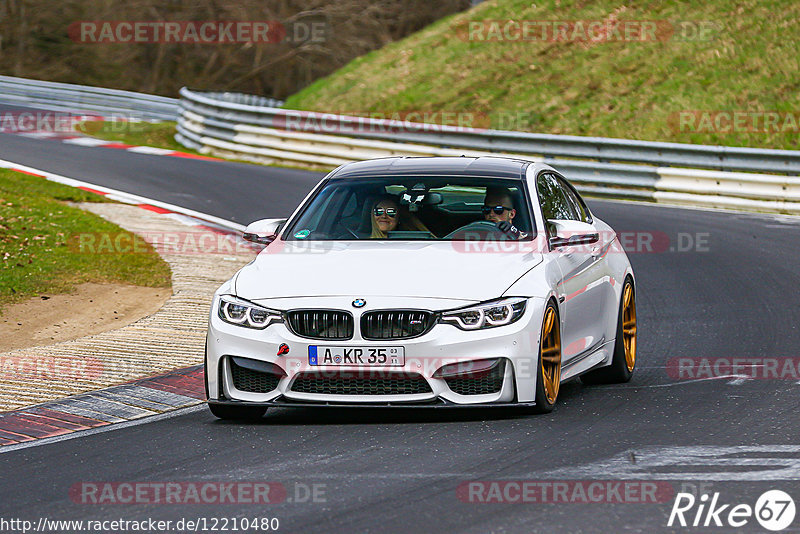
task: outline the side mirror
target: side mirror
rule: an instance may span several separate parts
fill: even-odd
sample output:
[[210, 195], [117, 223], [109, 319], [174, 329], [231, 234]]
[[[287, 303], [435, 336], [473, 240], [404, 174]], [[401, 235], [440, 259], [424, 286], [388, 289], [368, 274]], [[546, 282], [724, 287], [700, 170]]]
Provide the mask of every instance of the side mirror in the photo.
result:
[[594, 243], [599, 241], [599, 235], [597, 231], [591, 224], [579, 221], [567, 220], [550, 220], [548, 222], [554, 231], [550, 239], [550, 243], [551, 247], [556, 248], [566, 246], [584, 245]]
[[263, 219], [250, 223], [245, 229], [243, 235], [243, 239], [254, 243], [266, 245], [276, 239], [281, 227], [286, 223], [287, 219]]

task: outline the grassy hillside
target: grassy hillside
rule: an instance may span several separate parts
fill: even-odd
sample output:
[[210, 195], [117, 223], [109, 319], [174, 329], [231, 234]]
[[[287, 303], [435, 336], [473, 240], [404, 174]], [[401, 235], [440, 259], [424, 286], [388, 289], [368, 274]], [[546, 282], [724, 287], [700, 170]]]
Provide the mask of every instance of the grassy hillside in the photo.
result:
[[[444, 19], [403, 40], [356, 59], [332, 75], [318, 81], [288, 99], [286, 108], [382, 115], [415, 111], [454, 112], [475, 116], [477, 125], [537, 132], [739, 146], [800, 149], [800, 3], [793, 0], [680, 2], [598, 2], [547, 0], [490, 0], [466, 12]], [[497, 37], [488, 21], [654, 21], [656, 32], [645, 31], [645, 40], [618, 40], [591, 42], [579, 39], [554, 39], [554, 30], [531, 32], [527, 41]], [[771, 119], [751, 112], [777, 112]]]

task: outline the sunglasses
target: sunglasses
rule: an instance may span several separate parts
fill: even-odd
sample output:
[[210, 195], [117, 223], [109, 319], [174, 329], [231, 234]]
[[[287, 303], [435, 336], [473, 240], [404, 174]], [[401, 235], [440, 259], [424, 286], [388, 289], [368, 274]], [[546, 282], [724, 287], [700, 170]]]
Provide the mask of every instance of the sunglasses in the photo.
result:
[[487, 215], [492, 211], [498, 215], [502, 215], [505, 210], [511, 211], [514, 209], [502, 206], [503, 205], [491, 206], [484, 205], [481, 209], [482, 215]]
[[375, 216], [378, 217], [383, 216], [384, 214], [391, 218], [396, 217], [397, 213], [397, 208], [388, 208], [376, 207], [373, 211]]

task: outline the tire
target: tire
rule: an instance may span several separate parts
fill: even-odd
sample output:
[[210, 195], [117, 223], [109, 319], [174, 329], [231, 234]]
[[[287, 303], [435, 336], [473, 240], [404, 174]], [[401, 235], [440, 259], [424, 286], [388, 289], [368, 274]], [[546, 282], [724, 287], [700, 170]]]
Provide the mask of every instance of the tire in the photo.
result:
[[561, 347], [560, 324], [557, 307], [551, 300], [545, 308], [540, 336], [535, 395], [535, 406], [530, 410], [537, 414], [550, 413], [554, 408], [560, 387], [561, 367]]
[[621, 383], [628, 382], [632, 378], [636, 360], [637, 329], [636, 314], [635, 289], [631, 278], [626, 278], [621, 295], [618, 317], [616, 336], [611, 365], [592, 371], [581, 376], [581, 382], [588, 385], [601, 384]]
[[240, 406], [209, 404], [208, 407], [213, 415], [220, 419], [227, 420], [244, 420], [255, 421], [261, 419], [268, 409], [266, 407], [252, 406]]

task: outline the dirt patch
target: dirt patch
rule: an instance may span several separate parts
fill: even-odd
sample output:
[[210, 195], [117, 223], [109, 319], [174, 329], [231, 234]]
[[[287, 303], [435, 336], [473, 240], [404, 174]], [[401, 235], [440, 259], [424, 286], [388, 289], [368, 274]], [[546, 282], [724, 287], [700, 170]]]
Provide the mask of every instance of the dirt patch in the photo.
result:
[[7, 306], [0, 317], [0, 352], [55, 343], [111, 330], [130, 324], [159, 310], [172, 293], [171, 288], [154, 288], [120, 284], [85, 283], [78, 286], [73, 294], [41, 295], [19, 303]]

